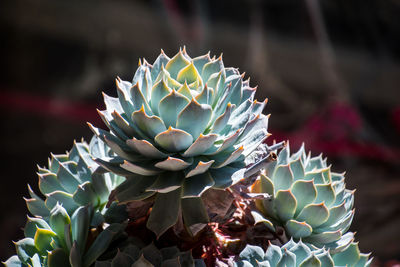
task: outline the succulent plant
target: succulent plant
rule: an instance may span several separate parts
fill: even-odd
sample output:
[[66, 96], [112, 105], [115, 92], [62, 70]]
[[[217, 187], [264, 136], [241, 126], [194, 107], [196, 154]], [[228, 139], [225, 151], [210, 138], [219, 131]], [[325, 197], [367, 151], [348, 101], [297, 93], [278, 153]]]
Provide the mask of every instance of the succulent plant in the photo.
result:
[[113, 259], [102, 261], [100, 260], [95, 263], [95, 267], [129, 267], [133, 266], [142, 267], [165, 267], [169, 266], [174, 267], [205, 267], [204, 262], [200, 259], [194, 260], [190, 251], [181, 252], [177, 247], [169, 247], [158, 249], [153, 243], [143, 248], [141, 246], [130, 243], [121, 250], [118, 250], [117, 254]]
[[[110, 157], [98, 157], [97, 162], [110, 171], [126, 176], [127, 180], [116, 189], [115, 197], [121, 203], [155, 197], [155, 203], [147, 226], [159, 236], [176, 222], [180, 208], [187, 226], [207, 222], [208, 218], [199, 197], [207, 188], [225, 189], [244, 177], [245, 167], [244, 159], [269, 135], [267, 131], [268, 116], [261, 114], [267, 101], [259, 102], [254, 100], [255, 88], [249, 87], [249, 80], [245, 81], [237, 69], [224, 67], [222, 56], [216, 59], [208, 54], [191, 59], [184, 48], [171, 59], [162, 52], [151, 66], [148, 62], [140, 63], [131, 83], [118, 78], [116, 82], [118, 98], [111, 97], [104, 94], [106, 109], [98, 112], [110, 131], [104, 131], [89, 124], [94, 133], [102, 139], [116, 154]], [[192, 210], [202, 210], [194, 217]]]
[[254, 266], [273, 267], [337, 267], [341, 266], [354, 267], [367, 267], [371, 263], [372, 259], [369, 259], [369, 254], [360, 253], [357, 243], [352, 243], [343, 251], [332, 256], [326, 248], [317, 248], [309, 244], [306, 244], [301, 241], [295, 243], [293, 239], [281, 247], [272, 244], [271, 243], [265, 253], [262, 248], [257, 246], [247, 245], [245, 249], [239, 255], [240, 260], [233, 264], [235, 267], [250, 267]]
[[271, 225], [280, 225], [284, 227], [288, 235], [296, 239], [302, 238], [304, 241], [322, 246], [335, 242], [341, 242], [345, 240], [352, 242], [351, 238], [341, 239], [343, 234], [347, 231], [352, 221], [354, 213], [353, 206], [353, 192], [345, 188], [344, 175], [332, 172], [321, 155], [317, 157], [305, 154], [304, 144], [297, 153], [290, 155], [289, 143], [287, 146], [279, 152], [277, 160], [269, 164], [252, 187], [253, 192], [270, 194], [270, 198], [261, 199], [256, 201], [256, 205], [263, 216], [267, 219]]
[[[31, 198], [26, 199], [27, 207], [34, 217], [28, 217], [24, 230], [25, 238], [15, 243], [17, 255], [12, 257], [6, 262], [6, 266], [39, 266], [43, 265], [50, 266], [88, 266], [94, 262], [100, 254], [106, 250], [109, 244], [124, 228], [122, 221], [128, 216], [123, 207], [118, 207], [114, 202], [109, 209], [105, 208], [111, 190], [125, 178], [99, 172], [99, 166], [91, 159], [92, 155], [98, 156], [107, 154], [108, 150], [102, 141], [95, 136], [89, 145], [84, 142], [74, 143], [72, 150], [63, 155], [52, 155], [48, 169], [39, 168], [39, 189], [45, 197], [45, 201], [28, 187]], [[90, 247], [86, 248], [88, 239], [93, 239]], [[112, 224], [108, 226], [103, 224], [105, 221]]]
[[108, 201], [109, 195], [114, 188], [122, 182], [124, 178], [111, 173], [103, 173], [96, 162], [91, 158], [108, 156], [110, 152], [107, 146], [100, 140], [96, 137], [93, 137], [89, 145], [84, 142], [75, 142], [71, 150], [65, 154], [59, 155], [51, 155], [48, 164], [48, 168], [38, 168], [39, 184], [40, 191], [46, 198], [44, 200], [34, 193], [28, 185], [30, 199], [25, 199], [29, 210], [33, 214], [47, 219], [50, 215], [50, 211], [55, 207], [58, 201], [64, 207], [68, 214], [72, 214], [78, 207], [91, 204], [97, 212], [101, 212]]
[[108, 130], [97, 128], [88, 123], [95, 135], [89, 143], [75, 142], [71, 150], [64, 155], [52, 155], [47, 168], [39, 168], [39, 195], [28, 186], [30, 197], [25, 201], [31, 214], [24, 229], [25, 238], [15, 243], [17, 253], [4, 263], [8, 267], [24, 266], [75, 267], [138, 267], [178, 266], [187, 267], [220, 266], [315, 267], [364, 267], [370, 264], [369, 254], [361, 254], [352, 232], [347, 232], [353, 218], [353, 192], [345, 188], [344, 174], [332, 173], [323, 156], [313, 157], [305, 152], [304, 146], [291, 156], [289, 145], [282, 142], [269, 146], [263, 142], [269, 135], [267, 127], [269, 117], [262, 114], [266, 101], [258, 102], [254, 100], [255, 90], [237, 69], [225, 67], [221, 58], [210, 58], [209, 54], [192, 58], [182, 49], [171, 59], [162, 52], [151, 66], [145, 59], [139, 66], [131, 82], [116, 79], [118, 97], [104, 96], [106, 110], [98, 111]]

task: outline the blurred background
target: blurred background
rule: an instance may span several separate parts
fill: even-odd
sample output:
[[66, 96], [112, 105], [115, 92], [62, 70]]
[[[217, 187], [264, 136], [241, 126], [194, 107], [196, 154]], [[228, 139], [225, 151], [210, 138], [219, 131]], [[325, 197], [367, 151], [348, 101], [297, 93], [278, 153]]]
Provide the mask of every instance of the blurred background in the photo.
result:
[[0, 225], [0, 259], [4, 260], [15, 253], [12, 242], [23, 237], [22, 228], [25, 222], [27, 210], [22, 197], [28, 195], [26, 183], [37, 189], [36, 165], [44, 166], [50, 153], [61, 154], [70, 148], [74, 139], [90, 140], [91, 134], [85, 122], [90, 121], [96, 125], [102, 125], [94, 108], [103, 108], [101, 90], [115, 96], [114, 80], [117, 75], [126, 80], [131, 80], [140, 57], [144, 57], [152, 64], [162, 48], [170, 57], [178, 52], [180, 46], [185, 45], [189, 55], [196, 56], [209, 52], [218, 56], [223, 52], [225, 66], [239, 67], [251, 80], [251, 86], [258, 85], [258, 99], [270, 98], [265, 113], [271, 113], [269, 142], [290, 139], [291, 147], [297, 148], [304, 142], [313, 155], [323, 153], [337, 172], [347, 171], [347, 188], [357, 189], [355, 202], [356, 212], [352, 228], [363, 252], [373, 251], [376, 266], [394, 266], [400, 258], [400, 13], [400, 0], [337, 1], [319, 0], [226, 0], [212, 1], [154, 0], [150, 1], [104, 0], [71, 1], [51, 0], [12, 0], [0, 2], [0, 76], [0, 108], [2, 116], [1, 146]]

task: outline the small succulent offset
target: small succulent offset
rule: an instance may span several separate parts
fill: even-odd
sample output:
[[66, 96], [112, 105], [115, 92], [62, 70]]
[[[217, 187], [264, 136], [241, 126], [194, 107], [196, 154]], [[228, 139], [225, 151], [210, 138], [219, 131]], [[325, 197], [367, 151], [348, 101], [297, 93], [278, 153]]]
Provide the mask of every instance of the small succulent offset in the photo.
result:
[[[92, 160], [92, 155], [104, 155], [108, 153], [108, 149], [101, 140], [94, 136], [89, 146], [86, 142], [75, 142], [71, 151], [61, 155], [52, 155], [47, 168], [39, 168], [39, 189], [45, 197], [45, 201], [29, 188], [30, 198], [26, 200], [27, 207], [34, 217], [28, 217], [24, 230], [25, 238], [15, 243], [17, 254], [5, 263], [9, 266], [20, 266], [24, 265], [41, 266], [68, 266], [69, 258], [74, 262], [83, 266], [89, 266], [107, 249], [109, 244], [124, 228], [122, 221], [127, 215], [124, 211], [112, 204], [110, 211], [105, 207], [110, 193], [124, 178], [108, 173], [97, 172], [99, 166]], [[90, 248], [86, 249], [87, 239], [94, 238], [92, 229], [103, 229]], [[120, 223], [116, 222], [112, 223], [115, 219], [111, 212], [113, 210], [119, 212]], [[105, 221], [112, 224], [108, 226], [104, 225]]]
[[308, 244], [303, 243], [301, 240], [298, 242], [294, 242], [292, 238], [288, 243], [281, 247], [271, 244], [270, 243], [268, 248], [264, 253], [263, 249], [257, 246], [247, 245], [245, 249], [239, 255], [240, 260], [232, 264], [236, 267], [249, 267], [253, 266], [266, 267], [283, 267], [287, 266], [310, 267], [335, 267], [344, 266], [351, 267], [366, 266], [370, 264], [372, 260], [368, 260], [369, 255], [360, 253], [357, 243], [351, 243], [344, 251], [332, 256], [329, 251], [323, 248], [321, 249]]
[[125, 179], [111, 173], [105, 173], [99, 170], [99, 166], [92, 158], [108, 156], [110, 152], [109, 148], [98, 138], [93, 137], [89, 145], [83, 141], [81, 142], [75, 142], [71, 150], [65, 154], [59, 155], [51, 155], [48, 164], [48, 168], [38, 168], [39, 184], [39, 188], [42, 194], [46, 196], [45, 201], [39, 197], [29, 188], [30, 198], [26, 200], [28, 208], [31, 213], [45, 218], [49, 217], [51, 210], [56, 206], [57, 202], [62, 203], [67, 212], [71, 214], [79, 207], [90, 204], [99, 212], [103, 210], [107, 202], [111, 191]]
[[170, 59], [162, 52], [151, 66], [145, 61], [140, 64], [131, 82], [116, 79], [118, 98], [104, 95], [106, 110], [98, 112], [110, 131], [106, 131], [90, 126], [95, 134], [111, 147], [115, 155], [109, 158], [99, 157], [96, 161], [110, 171], [127, 176], [127, 180], [116, 189], [116, 199], [121, 203], [149, 198], [158, 193], [148, 226], [159, 236], [176, 222], [180, 208], [188, 226], [209, 221], [205, 216], [191, 216], [191, 209], [205, 210], [199, 198], [206, 189], [211, 188], [224, 189], [234, 184], [244, 177], [245, 168], [244, 159], [252, 152], [269, 136], [267, 129], [268, 117], [262, 114], [266, 101], [258, 102], [253, 99], [256, 89], [249, 86], [249, 80], [245, 81], [237, 69], [225, 67], [221, 58], [210, 58], [209, 54], [194, 58], [190, 57], [184, 49]]
[[[290, 155], [290, 147], [288, 143], [279, 153], [276, 161], [272, 162], [259, 177], [252, 187], [253, 192], [270, 194], [271, 198], [257, 200], [256, 204], [261, 213], [269, 220], [272, 225], [280, 225], [284, 227], [287, 234], [291, 237], [315, 244], [321, 247], [340, 240], [347, 231], [352, 221], [354, 213], [353, 207], [354, 197], [353, 192], [345, 188], [344, 175], [332, 172], [322, 156], [313, 157], [305, 152], [303, 145], [298, 152]], [[350, 242], [350, 238], [345, 238]]]
[[30, 213], [24, 230], [25, 238], [15, 243], [17, 254], [3, 263], [9, 267], [31, 266], [68, 267], [164, 267], [171, 266], [194, 267], [226, 266], [233, 267], [261, 266], [272, 267], [340, 266], [359, 267], [370, 266], [369, 254], [361, 254], [352, 232], [348, 232], [353, 216], [353, 192], [345, 188], [344, 175], [332, 172], [324, 159], [305, 154], [304, 146], [291, 156], [289, 145], [282, 142], [268, 146], [264, 140], [270, 135], [267, 130], [268, 116], [261, 113], [267, 101], [259, 102], [254, 100], [255, 90], [237, 69], [224, 66], [222, 58], [211, 58], [208, 54], [193, 58], [182, 48], [176, 55], [170, 58], [162, 51], [151, 66], [146, 60], [141, 61], [131, 83], [117, 78], [117, 97], [104, 96], [106, 109], [98, 112], [109, 130], [105, 130], [88, 125], [95, 134], [90, 143], [75, 142], [71, 150], [64, 155], [52, 155], [47, 168], [39, 168], [39, 196], [28, 186], [30, 197], [26, 201]]

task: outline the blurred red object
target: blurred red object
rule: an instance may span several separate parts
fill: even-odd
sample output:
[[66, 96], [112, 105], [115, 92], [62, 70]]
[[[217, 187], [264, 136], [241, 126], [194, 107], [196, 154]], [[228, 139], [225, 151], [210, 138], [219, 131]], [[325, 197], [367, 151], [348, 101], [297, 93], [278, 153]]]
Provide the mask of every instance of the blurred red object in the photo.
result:
[[96, 107], [88, 105], [87, 103], [72, 102], [66, 99], [44, 96], [29, 94], [31, 93], [5, 91], [0, 93], [0, 106], [1, 108], [11, 112], [20, 112], [48, 116], [57, 117], [61, 119], [83, 123], [89, 121], [97, 123], [101, 121], [96, 111]]
[[[278, 141], [289, 140], [294, 147], [298, 147], [304, 142], [307, 148], [313, 151], [321, 151], [328, 156], [339, 156], [337, 157], [349, 156], [367, 158], [396, 163], [400, 163], [400, 150], [395, 147], [390, 147], [364, 137], [363, 133], [365, 131], [362, 119], [358, 111], [353, 107], [346, 103], [340, 103], [336, 102], [331, 104], [316, 114], [312, 115], [302, 128], [290, 133], [277, 132], [272, 130], [272, 138]], [[400, 127], [400, 108], [397, 113]]]
[[396, 129], [399, 134], [400, 134], [400, 107], [395, 108], [392, 112], [392, 121], [395, 126]]

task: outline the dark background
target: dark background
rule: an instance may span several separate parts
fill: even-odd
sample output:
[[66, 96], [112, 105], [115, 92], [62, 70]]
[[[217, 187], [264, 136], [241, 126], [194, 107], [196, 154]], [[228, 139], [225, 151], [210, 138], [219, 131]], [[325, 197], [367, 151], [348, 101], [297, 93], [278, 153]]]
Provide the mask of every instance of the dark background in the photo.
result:
[[112, 1], [10, 0], [0, 2], [0, 85], [1, 137], [0, 234], [0, 259], [4, 260], [15, 252], [11, 241], [21, 239], [27, 211], [22, 197], [28, 195], [26, 183], [37, 189], [36, 165], [45, 166], [50, 152], [61, 154], [70, 148], [74, 139], [92, 137], [85, 121], [100, 125], [95, 108], [103, 108], [101, 90], [115, 96], [114, 80], [117, 75], [126, 80], [131, 80], [140, 57], [144, 57], [152, 64], [162, 47], [168, 56], [173, 56], [184, 44], [192, 57], [209, 52], [218, 56], [223, 51], [225, 66], [238, 67], [251, 77], [251, 86], [259, 85], [258, 99], [270, 98], [265, 113], [271, 113], [269, 141], [290, 139], [291, 147], [298, 148], [303, 140], [315, 156], [322, 151], [337, 172], [346, 171], [347, 187], [356, 189], [356, 213], [352, 227], [363, 252], [372, 251], [377, 264], [400, 258], [400, 18], [400, 0], [338, 0], [334, 1], [322, 0], [256, 0], [186, 1], [168, 0], [138, 1], [118, 0]]

